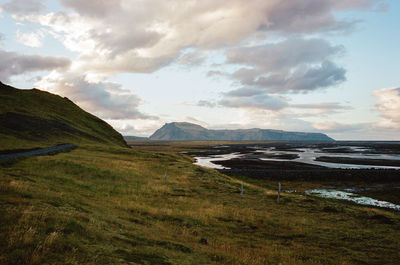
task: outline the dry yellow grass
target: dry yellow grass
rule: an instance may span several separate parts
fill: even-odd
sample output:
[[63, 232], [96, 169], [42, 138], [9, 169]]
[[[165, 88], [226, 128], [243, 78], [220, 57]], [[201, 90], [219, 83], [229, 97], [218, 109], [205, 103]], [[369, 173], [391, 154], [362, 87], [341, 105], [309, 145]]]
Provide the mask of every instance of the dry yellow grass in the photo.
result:
[[[276, 204], [276, 191], [265, 188], [277, 183], [244, 182], [244, 196], [240, 197], [240, 186], [243, 181], [223, 175], [215, 171], [194, 166], [190, 157], [176, 153], [149, 152], [119, 148], [84, 146], [70, 152], [51, 156], [34, 157], [2, 165], [0, 184], [0, 236], [4, 239], [0, 244], [0, 264], [217, 264], [395, 264], [400, 258], [400, 219], [398, 213], [339, 201], [319, 199], [299, 194], [282, 194], [282, 203]], [[167, 169], [167, 181], [162, 177]], [[328, 206], [336, 211], [324, 211]]]

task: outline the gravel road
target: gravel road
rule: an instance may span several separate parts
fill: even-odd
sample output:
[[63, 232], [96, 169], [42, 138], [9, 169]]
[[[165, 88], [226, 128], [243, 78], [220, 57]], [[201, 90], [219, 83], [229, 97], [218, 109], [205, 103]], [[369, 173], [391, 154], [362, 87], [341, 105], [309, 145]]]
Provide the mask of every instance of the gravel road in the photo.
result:
[[6, 154], [0, 154], [0, 161], [4, 161], [22, 157], [26, 157], [39, 155], [43, 155], [51, 153], [56, 153], [66, 151], [76, 147], [75, 145], [71, 144], [62, 144], [64, 145], [59, 145], [51, 147], [38, 149], [18, 153]]

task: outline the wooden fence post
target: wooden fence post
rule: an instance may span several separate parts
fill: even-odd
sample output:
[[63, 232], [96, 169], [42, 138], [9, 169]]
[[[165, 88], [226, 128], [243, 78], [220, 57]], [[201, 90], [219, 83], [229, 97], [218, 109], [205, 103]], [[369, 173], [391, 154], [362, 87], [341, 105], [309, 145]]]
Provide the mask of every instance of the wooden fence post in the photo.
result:
[[277, 203], [280, 203], [280, 196], [281, 188], [281, 184], [279, 181], [278, 188], [278, 194]]

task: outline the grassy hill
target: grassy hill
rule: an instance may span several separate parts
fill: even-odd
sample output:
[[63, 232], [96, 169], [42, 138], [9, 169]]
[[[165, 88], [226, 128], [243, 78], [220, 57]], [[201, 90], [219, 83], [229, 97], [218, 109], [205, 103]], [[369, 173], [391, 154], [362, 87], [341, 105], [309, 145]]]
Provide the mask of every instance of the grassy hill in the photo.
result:
[[95, 116], [81, 109], [70, 100], [38, 89], [24, 90], [17, 89], [7, 85], [0, 83], [0, 149], [28, 148], [42, 146], [46, 146], [63, 143], [74, 143], [78, 144], [87, 143], [101, 143], [109, 145], [126, 146], [124, 138], [108, 124]]

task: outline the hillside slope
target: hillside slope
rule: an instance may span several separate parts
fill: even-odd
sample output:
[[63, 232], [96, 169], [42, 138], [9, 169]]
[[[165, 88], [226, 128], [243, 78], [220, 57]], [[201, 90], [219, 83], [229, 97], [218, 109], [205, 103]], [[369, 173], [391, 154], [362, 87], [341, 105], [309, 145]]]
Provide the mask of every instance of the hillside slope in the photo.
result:
[[29, 148], [35, 146], [45, 146], [53, 144], [66, 143], [101, 143], [122, 146], [126, 146], [126, 143], [121, 135], [108, 124], [104, 121], [89, 113], [81, 109], [70, 100], [38, 89], [24, 90], [17, 89], [7, 85], [0, 83], [0, 149]]
[[150, 138], [152, 140], [181, 141], [190, 141], [195, 140], [208, 141], [212, 140], [221, 141], [271, 141], [269, 140], [278, 141], [333, 141], [333, 139], [324, 134], [320, 133], [290, 132], [280, 130], [258, 129], [259, 128], [252, 129], [230, 130], [209, 130], [198, 125], [184, 122], [174, 122], [172, 123], [168, 123], [156, 131]]

